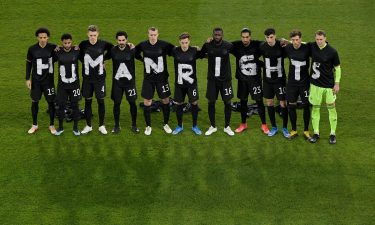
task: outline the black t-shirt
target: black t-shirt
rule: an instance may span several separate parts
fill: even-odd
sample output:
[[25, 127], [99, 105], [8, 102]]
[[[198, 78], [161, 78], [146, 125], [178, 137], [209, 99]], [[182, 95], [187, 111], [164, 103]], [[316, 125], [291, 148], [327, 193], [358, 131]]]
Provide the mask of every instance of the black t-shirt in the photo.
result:
[[276, 41], [275, 45], [274, 46], [270, 46], [267, 42], [263, 42], [260, 46], [260, 51], [263, 57], [264, 61], [263, 75], [263, 79], [265, 82], [272, 83], [281, 83], [285, 82], [285, 78], [284, 61], [284, 56], [283, 49], [281, 46], [279, 41]]
[[68, 52], [67, 52], [63, 49], [61, 49], [57, 52], [55, 54], [55, 58], [58, 63], [58, 69], [59, 73], [58, 80], [58, 86], [67, 89], [76, 88], [78, 83], [78, 87], [79, 85], [78, 62], [80, 54], [80, 50], [74, 50], [73, 48]]
[[333, 88], [334, 84], [335, 84], [334, 79], [334, 67], [340, 65], [340, 60], [337, 51], [327, 43], [327, 45], [321, 50], [318, 45], [314, 42], [315, 43], [309, 43], [311, 50], [312, 63], [311, 66], [311, 77], [310, 82], [315, 85], [320, 87], [327, 88]]
[[175, 46], [163, 40], [159, 40], [153, 45], [147, 40], [140, 43], [136, 46], [136, 52], [135, 57], [143, 62], [144, 66], [144, 79], [152, 82], [156, 82], [163, 81], [167, 80], [169, 75], [167, 65], [167, 61], [166, 56], [171, 55], [172, 51]]
[[185, 52], [180, 48], [182, 47], [177, 47], [173, 49], [172, 54], [174, 58], [175, 78], [175, 85], [179, 85], [181, 86], [188, 87], [196, 84], [197, 82], [196, 69], [196, 59], [199, 57], [197, 48], [193, 47], [189, 47]]
[[208, 72], [207, 79], [210, 80], [225, 81], [229, 81], [232, 79], [231, 70], [230, 59], [229, 55], [231, 52], [233, 47], [232, 43], [223, 40], [219, 45], [212, 41], [208, 43], [204, 43], [204, 44], [201, 50], [200, 56], [202, 59], [207, 53], [208, 59]]
[[93, 46], [88, 40], [84, 40], [79, 44], [80, 52], [80, 59], [82, 63], [82, 78], [93, 81], [97, 80], [101, 80], [105, 79], [106, 71], [104, 65], [104, 60], [111, 58], [110, 57], [110, 49], [114, 46], [110, 43], [102, 40], [98, 40]]
[[310, 51], [310, 47], [307, 45], [302, 43], [300, 47], [297, 49], [294, 48], [292, 44], [289, 44], [284, 48], [286, 55], [289, 59], [288, 85], [289, 84], [298, 86], [310, 84], [309, 83], [309, 75]]
[[262, 42], [260, 41], [252, 40], [248, 46], [246, 46], [240, 41], [236, 41], [232, 42], [233, 48], [232, 54], [235, 56], [236, 60], [236, 75], [235, 75], [237, 79], [245, 81], [253, 79], [259, 79], [261, 75], [261, 64], [259, 60], [260, 54], [259, 46]]
[[127, 44], [123, 50], [121, 50], [118, 46], [114, 46], [111, 50], [111, 55], [113, 63], [113, 82], [117, 82], [121, 85], [119, 86], [124, 86], [135, 83], [135, 64], [134, 60], [135, 52], [135, 47], [134, 49], [130, 49], [130, 48]]
[[[56, 46], [55, 44], [47, 43], [45, 47], [43, 48], [37, 43], [35, 44], [29, 47], [27, 54], [27, 61], [32, 63], [31, 64], [32, 68], [31, 74], [32, 72], [32, 81], [42, 82], [46, 80], [53, 82], [54, 78], [53, 53]], [[26, 80], [30, 80], [30, 71], [26, 71]]]

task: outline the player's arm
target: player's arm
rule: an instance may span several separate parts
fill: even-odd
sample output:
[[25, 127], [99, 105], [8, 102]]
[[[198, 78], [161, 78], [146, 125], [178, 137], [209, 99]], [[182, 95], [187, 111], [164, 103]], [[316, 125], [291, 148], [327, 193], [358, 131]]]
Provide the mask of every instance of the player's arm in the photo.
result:
[[167, 54], [168, 56], [172, 56], [173, 49], [177, 46], [172, 45], [174, 44], [168, 43], [167, 46], [166, 50], [167, 48]]
[[113, 44], [109, 42], [105, 42], [105, 51], [104, 60], [107, 60], [111, 58], [111, 49], [112, 49], [114, 45]]
[[143, 58], [141, 52], [142, 54], [142, 50], [141, 45], [143, 43], [138, 43], [140, 44], [136, 45], [135, 50], [135, 57], [138, 61], [139, 60], [143, 62]]
[[32, 56], [29, 48], [27, 55], [26, 62], [26, 75], [25, 77], [26, 81], [26, 85], [28, 89], [31, 89], [31, 79], [32, 63]]
[[338, 65], [334, 67], [335, 83], [333, 89], [334, 94], [337, 94], [339, 92], [340, 86], [339, 86], [341, 78], [341, 69], [340, 65]]
[[204, 58], [207, 56], [207, 46], [206, 48], [207, 43], [204, 43], [201, 49], [199, 49], [201, 50], [197, 52], [197, 58], [203, 59]]
[[80, 50], [79, 56], [79, 60], [82, 62], [80, 63], [84, 63], [84, 44], [83, 43], [85, 42], [81, 42], [79, 45], [79, 52]]

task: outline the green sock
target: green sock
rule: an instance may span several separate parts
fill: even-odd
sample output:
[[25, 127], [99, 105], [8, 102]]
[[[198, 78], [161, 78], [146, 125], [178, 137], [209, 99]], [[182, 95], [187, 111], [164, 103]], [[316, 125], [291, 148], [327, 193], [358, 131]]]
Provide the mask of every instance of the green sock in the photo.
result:
[[313, 105], [311, 114], [312, 126], [315, 134], [319, 134], [319, 129], [320, 113], [320, 106], [314, 106]]
[[337, 112], [335, 106], [330, 106], [328, 107], [329, 117], [330, 125], [331, 129], [331, 133], [329, 133], [335, 135], [337, 124]]

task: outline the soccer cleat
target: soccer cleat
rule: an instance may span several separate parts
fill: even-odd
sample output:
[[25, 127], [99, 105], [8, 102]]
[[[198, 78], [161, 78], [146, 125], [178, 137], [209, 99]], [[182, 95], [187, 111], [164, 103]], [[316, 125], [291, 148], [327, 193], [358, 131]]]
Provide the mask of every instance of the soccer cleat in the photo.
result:
[[234, 136], [235, 133], [231, 130], [230, 126], [228, 126], [224, 128], [224, 132], [228, 134], [230, 136]]
[[266, 124], [262, 124], [261, 127], [262, 132], [267, 135], [268, 135], [269, 131], [269, 130]]
[[173, 132], [171, 133], [174, 135], [181, 133], [183, 131], [183, 127], [181, 126], [177, 126]]
[[209, 127], [209, 128], [205, 133], [206, 136], [209, 136], [213, 133], [217, 132], [217, 128], [212, 126]]
[[132, 132], [136, 134], [140, 133], [140, 131], [137, 126], [132, 126], [131, 129]]
[[54, 135], [56, 133], [56, 129], [55, 129], [54, 125], [50, 125], [49, 127], [50, 133]]
[[168, 124], [164, 124], [163, 128], [166, 133], [168, 134], [172, 133], [172, 131]]
[[294, 139], [294, 138], [298, 137], [298, 135], [297, 131], [293, 130], [290, 132], [290, 139]]
[[332, 134], [329, 136], [329, 143], [332, 144], [336, 144], [337, 140], [336, 142], [336, 135]]
[[85, 135], [86, 134], [87, 134], [92, 131], [92, 126], [90, 126], [86, 125], [82, 131], [80, 132]]
[[60, 128], [53, 134], [56, 136], [60, 136], [64, 131], [64, 129], [60, 129]]
[[200, 129], [199, 130], [198, 126], [194, 126], [193, 125], [192, 130], [196, 135], [201, 135], [202, 133]]
[[152, 129], [150, 126], [147, 126], [145, 129], [144, 134], [148, 136], [151, 135]]
[[283, 127], [285, 128], [282, 128], [282, 132], [284, 137], [288, 139], [290, 138], [290, 134], [287, 128]]
[[106, 135], [108, 133], [104, 125], [103, 125], [98, 128], [98, 129], [101, 134]]
[[310, 143], [316, 143], [320, 137], [320, 135], [318, 134], [313, 134], [313, 136], [308, 139]]
[[246, 128], [247, 130], [247, 123], [241, 123], [239, 127], [236, 129], [235, 130], [236, 133], [240, 133], [244, 131]]
[[272, 127], [268, 134], [269, 137], [275, 136], [277, 134], [278, 130], [278, 128], [276, 127]]
[[304, 131], [303, 134], [305, 139], [308, 140], [311, 138], [309, 131]]
[[76, 136], [80, 136], [81, 134], [79, 130], [73, 130], [73, 134]]
[[112, 133], [114, 134], [118, 134], [120, 132], [121, 128], [116, 126], [112, 129]]
[[28, 134], [34, 134], [38, 129], [38, 125], [32, 125], [32, 127], [28, 130]]

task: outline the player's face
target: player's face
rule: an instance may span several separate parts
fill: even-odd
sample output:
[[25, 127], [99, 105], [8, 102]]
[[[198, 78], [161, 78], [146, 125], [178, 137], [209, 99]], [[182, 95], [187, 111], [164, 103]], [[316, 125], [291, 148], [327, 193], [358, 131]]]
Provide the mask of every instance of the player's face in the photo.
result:
[[149, 30], [148, 32], [148, 36], [149, 42], [154, 44], [155, 43], [157, 42], [158, 38], [158, 30], [152, 31], [154, 30]]
[[213, 37], [215, 41], [216, 43], [217, 41], [217, 43], [222, 41], [223, 36], [223, 32], [219, 30], [220, 31], [214, 31], [213, 36]]
[[118, 44], [120, 48], [124, 48], [127, 42], [127, 38], [126, 40], [125, 36], [118, 36], [117, 39], [117, 44]]
[[323, 35], [316, 35], [315, 38], [315, 40], [318, 46], [320, 47], [324, 47], [324, 46], [326, 42], [326, 37]]
[[88, 34], [89, 41], [91, 44], [95, 44], [97, 42], [99, 34], [99, 32], [95, 31], [89, 31]]
[[63, 48], [66, 50], [70, 50], [72, 46], [72, 40], [70, 39], [64, 39], [62, 42]]
[[297, 36], [292, 37], [291, 40], [292, 43], [294, 48], [297, 49], [301, 46], [301, 37], [297, 35]]
[[189, 48], [190, 40], [187, 38], [179, 40], [180, 45], [183, 50], [187, 50]]
[[45, 46], [48, 42], [48, 38], [49, 38], [47, 34], [48, 33], [39, 33], [37, 37], [38, 41], [40, 46]]
[[250, 34], [247, 32], [243, 32], [245, 33], [241, 33], [241, 40], [244, 45], [247, 46], [250, 44], [251, 38]]
[[276, 41], [276, 35], [272, 34], [268, 36], [265, 36], [266, 40], [266, 42], [269, 43], [267, 44], [271, 46], [275, 45]]

